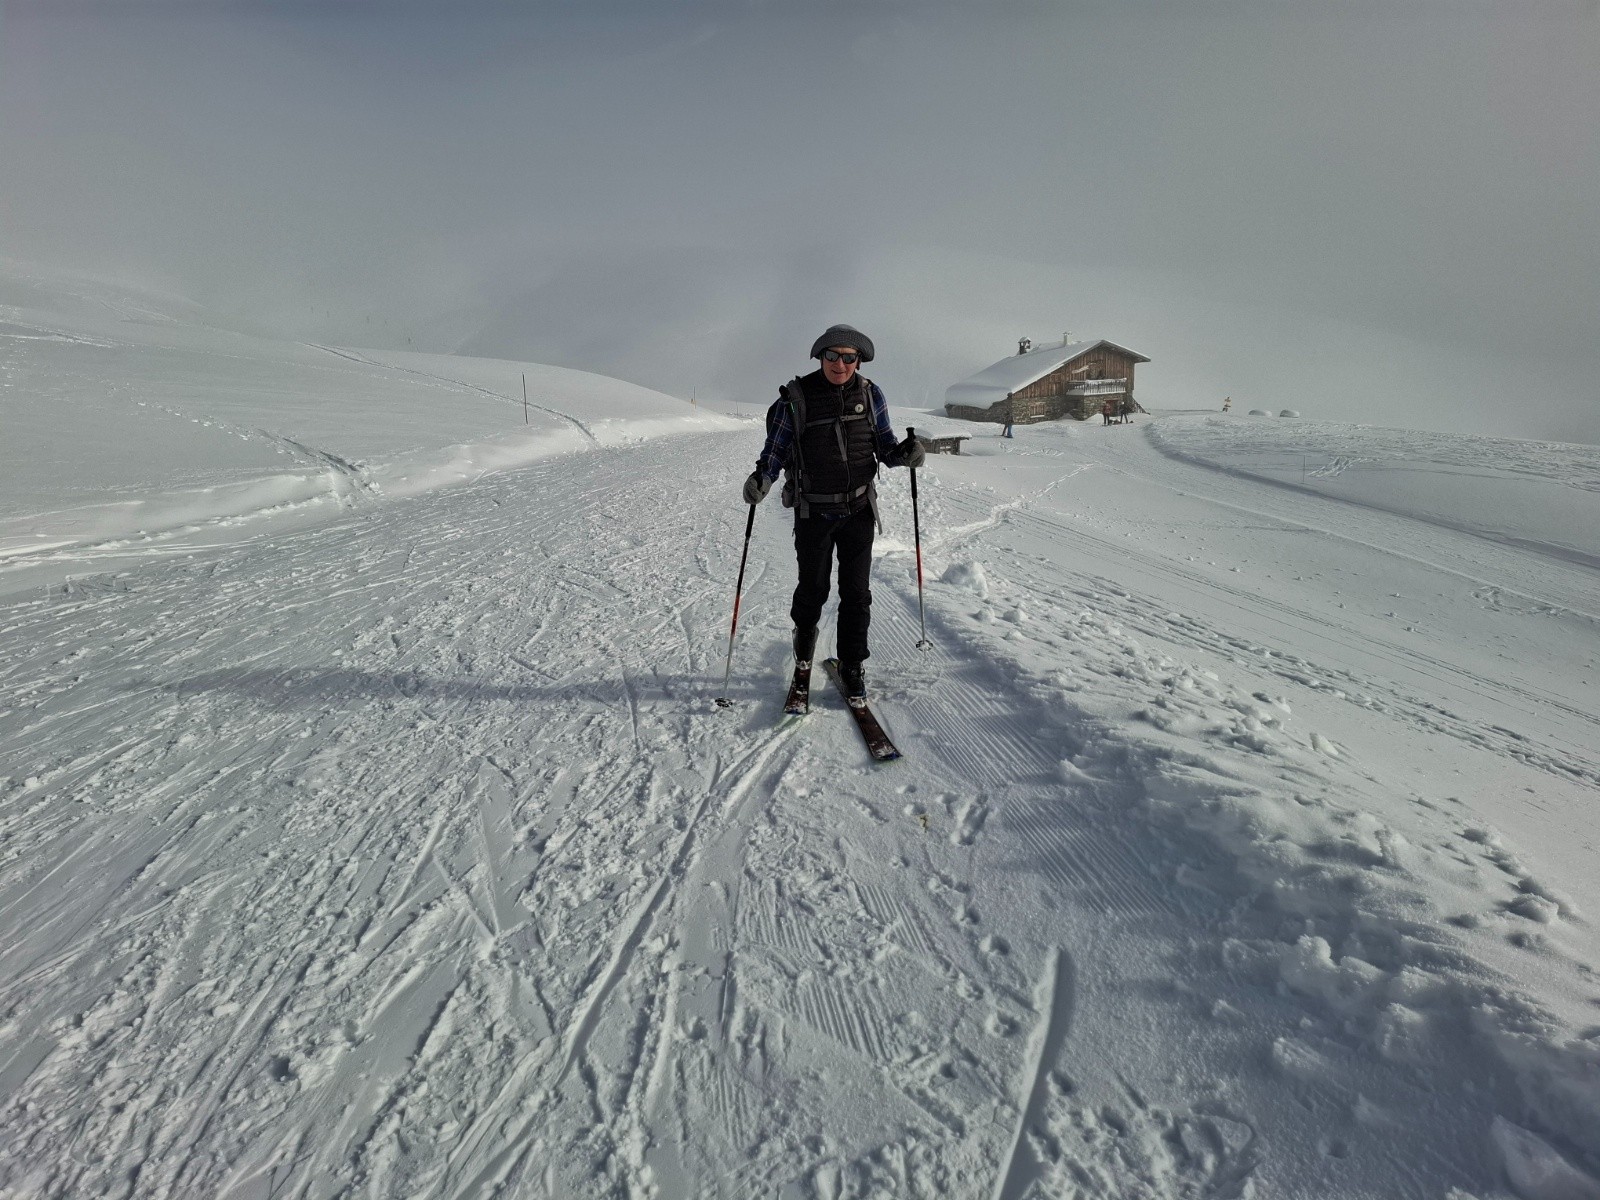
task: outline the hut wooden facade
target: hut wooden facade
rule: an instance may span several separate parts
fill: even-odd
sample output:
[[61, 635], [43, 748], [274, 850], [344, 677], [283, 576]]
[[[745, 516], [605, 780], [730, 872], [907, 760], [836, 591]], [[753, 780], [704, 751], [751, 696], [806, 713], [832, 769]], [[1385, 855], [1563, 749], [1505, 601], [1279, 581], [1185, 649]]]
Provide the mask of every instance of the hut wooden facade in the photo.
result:
[[1099, 413], [1108, 395], [1117, 403], [1133, 395], [1136, 365], [1151, 359], [1104, 339], [1072, 342], [1042, 349], [1030, 349], [1006, 358], [947, 390], [945, 410], [949, 417], [975, 421], [1022, 424], [1070, 417], [1081, 420]]

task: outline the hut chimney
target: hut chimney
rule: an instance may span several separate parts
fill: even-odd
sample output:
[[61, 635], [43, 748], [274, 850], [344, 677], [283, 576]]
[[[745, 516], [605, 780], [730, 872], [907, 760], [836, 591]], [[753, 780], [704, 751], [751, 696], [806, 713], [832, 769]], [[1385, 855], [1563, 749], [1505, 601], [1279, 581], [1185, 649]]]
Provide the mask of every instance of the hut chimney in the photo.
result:
[[1017, 355], [1022, 355], [1028, 353], [1032, 347], [1031, 339], [1025, 336], [1019, 339]]
[[1065, 347], [1071, 344], [1072, 336], [1070, 330], [1063, 333], [1062, 347]]

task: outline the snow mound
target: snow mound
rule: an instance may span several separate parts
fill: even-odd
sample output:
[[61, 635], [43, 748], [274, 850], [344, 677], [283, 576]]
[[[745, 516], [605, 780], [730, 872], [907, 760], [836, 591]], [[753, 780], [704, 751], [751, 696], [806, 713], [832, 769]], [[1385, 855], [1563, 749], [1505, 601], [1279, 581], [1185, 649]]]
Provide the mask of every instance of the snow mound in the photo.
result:
[[1550, 1145], [1534, 1134], [1498, 1116], [1491, 1129], [1492, 1141], [1500, 1154], [1511, 1186], [1523, 1200], [1600, 1200], [1600, 1182], [1573, 1167]]
[[987, 598], [989, 594], [989, 585], [987, 577], [982, 566], [974, 562], [967, 561], [953, 564], [946, 569], [940, 577], [941, 581], [954, 587], [969, 591], [981, 598]]

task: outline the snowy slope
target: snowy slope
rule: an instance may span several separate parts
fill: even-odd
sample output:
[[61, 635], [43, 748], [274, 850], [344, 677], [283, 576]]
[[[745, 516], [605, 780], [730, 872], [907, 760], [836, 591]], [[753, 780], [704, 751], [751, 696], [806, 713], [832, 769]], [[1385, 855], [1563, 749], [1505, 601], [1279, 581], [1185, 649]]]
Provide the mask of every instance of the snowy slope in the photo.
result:
[[[108, 564], [84, 541], [58, 549], [90, 573], [17, 591], [0, 608], [0, 1194], [22, 1196], [1424, 1197], [1600, 1196], [1600, 943], [1593, 926], [1597, 836], [1595, 490], [1600, 451], [1195, 414], [1160, 414], [1129, 427], [1039, 425], [931, 462], [920, 478], [931, 652], [922, 654], [905, 476], [886, 475], [870, 681], [906, 760], [875, 769], [831, 695], [800, 723], [779, 724], [792, 565], [783, 510], [759, 509], [727, 712], [716, 710], [744, 520], [737, 487], [759, 445], [758, 423], [655, 425], [666, 417], [621, 383], [552, 376], [541, 398], [550, 431], [618, 425], [556, 458], [463, 474], [455, 486], [321, 505], [301, 529], [253, 525], [226, 547], [150, 537]], [[257, 344], [241, 371], [329, 368], [318, 387], [345, 412], [411, 385], [464, 401], [505, 367]], [[230, 337], [176, 316], [204, 365], [177, 428], [197, 438], [149, 492], [169, 495], [204, 473], [217, 421], [246, 427], [219, 360]], [[446, 403], [431, 438], [419, 408], [411, 447], [364, 445], [335, 423], [304, 443], [362, 464], [498, 438]], [[9, 388], [119, 377], [96, 346], [6, 347]], [[55, 493], [45, 511], [118, 501], [128, 480]], [[309, 416], [256, 400], [248, 427], [285, 430]], [[1385, 482], [1352, 491], [1351, 459]]]
[[404, 496], [563, 453], [692, 429], [728, 428], [728, 422], [658, 392], [558, 367], [291, 343], [208, 325], [182, 301], [142, 294], [101, 282], [44, 277], [0, 268], [0, 372], [7, 437], [7, 481], [0, 489], [0, 589], [11, 589], [152, 551], [259, 534], [266, 525], [290, 529], [326, 519], [333, 509]]

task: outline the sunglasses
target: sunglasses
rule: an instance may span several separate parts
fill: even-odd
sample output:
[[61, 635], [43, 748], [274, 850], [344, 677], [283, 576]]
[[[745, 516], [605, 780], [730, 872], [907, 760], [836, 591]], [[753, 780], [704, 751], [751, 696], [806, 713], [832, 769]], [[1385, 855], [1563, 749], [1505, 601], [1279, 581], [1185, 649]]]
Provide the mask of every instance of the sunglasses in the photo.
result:
[[859, 361], [859, 354], [851, 352], [839, 352], [831, 349], [823, 350], [822, 358], [829, 363], [843, 362], [848, 365], [855, 364]]

